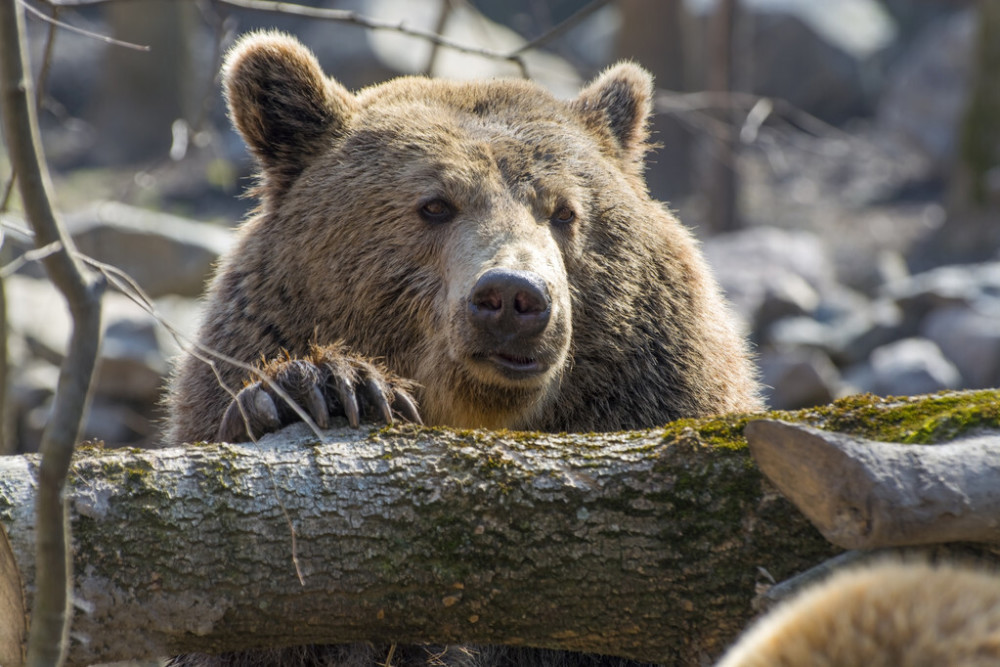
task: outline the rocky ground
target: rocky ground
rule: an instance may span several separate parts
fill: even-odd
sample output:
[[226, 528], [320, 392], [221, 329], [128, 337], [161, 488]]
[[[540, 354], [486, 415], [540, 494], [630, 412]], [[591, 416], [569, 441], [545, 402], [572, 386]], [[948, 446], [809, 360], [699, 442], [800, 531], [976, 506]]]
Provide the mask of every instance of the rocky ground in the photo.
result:
[[914, 182], [920, 183], [923, 155], [904, 145], [866, 136], [864, 129], [849, 137], [797, 138], [774, 148], [747, 153], [741, 162], [747, 230], [706, 240], [705, 250], [757, 349], [770, 404], [777, 409], [803, 407], [855, 392], [905, 395], [948, 389], [993, 387], [1000, 383], [1000, 256], [997, 246], [982, 249], [977, 262], [938, 266], [912, 272], [910, 267], [933, 264], [926, 247], [938, 235], [947, 215], [934, 188], [926, 185], [922, 197], [900, 196]]

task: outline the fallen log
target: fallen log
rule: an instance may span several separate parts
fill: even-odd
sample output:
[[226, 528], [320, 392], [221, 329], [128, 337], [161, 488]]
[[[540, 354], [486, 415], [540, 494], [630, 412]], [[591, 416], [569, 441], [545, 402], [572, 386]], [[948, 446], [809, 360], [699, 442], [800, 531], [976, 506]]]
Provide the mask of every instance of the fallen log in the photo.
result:
[[[411, 429], [330, 431], [325, 445], [300, 426], [252, 444], [221, 444], [155, 451], [81, 450], [68, 483], [75, 551], [75, 613], [68, 665], [80, 665], [198, 651], [209, 652], [300, 643], [378, 641], [529, 645], [614, 654], [681, 665], [718, 655], [748, 620], [760, 567], [780, 578], [810, 566], [835, 552], [790, 505], [764, 484], [744, 447], [712, 446], [698, 427], [582, 436]], [[31, 496], [36, 483], [37, 461], [29, 457], [0, 458], [0, 520], [8, 532], [17, 565], [30, 590], [33, 581]]]
[[[75, 612], [68, 665], [83, 665], [199, 651], [207, 652], [318, 642], [382, 641], [527, 645], [612, 654], [650, 661], [689, 665], [714, 659], [752, 618], [754, 593], [770, 579], [783, 580], [838, 553], [757, 470], [742, 435], [750, 416], [731, 416], [714, 420], [683, 420], [652, 431], [565, 435], [416, 428], [329, 431], [323, 444], [300, 425], [252, 444], [204, 444], [154, 451], [83, 448], [76, 454], [67, 488], [74, 543]], [[895, 439], [954, 439], [969, 429], [1000, 428], [995, 391], [890, 401], [859, 397], [814, 410], [766, 415], [869, 437]], [[14, 567], [6, 567], [0, 552], [0, 639], [23, 636], [23, 614], [6, 612], [23, 579], [29, 610], [34, 583], [32, 509], [39, 462], [30, 456], [0, 458], [0, 523], [7, 533]], [[5, 667], [17, 664], [5, 645], [0, 650]]]

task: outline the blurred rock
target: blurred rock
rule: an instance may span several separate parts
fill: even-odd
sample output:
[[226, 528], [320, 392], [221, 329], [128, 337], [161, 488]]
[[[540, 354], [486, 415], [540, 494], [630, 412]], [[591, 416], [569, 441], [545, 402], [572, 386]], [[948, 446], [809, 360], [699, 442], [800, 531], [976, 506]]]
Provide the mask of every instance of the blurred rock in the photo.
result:
[[989, 298], [1000, 295], [1000, 262], [992, 262], [976, 265], [950, 266], [934, 269], [885, 286], [882, 292], [885, 297], [895, 300], [903, 312], [905, 329], [910, 332], [918, 331], [923, 318], [933, 311], [953, 306], [960, 307], [967, 306], [983, 298]]
[[953, 362], [961, 374], [964, 388], [982, 388], [1000, 386], [1000, 307], [1000, 302], [995, 302], [994, 308], [989, 309], [973, 304], [969, 306], [954, 306], [934, 311], [924, 320], [922, 334], [937, 344], [948, 359]]
[[[740, 88], [763, 95], [780, 98], [826, 121], [837, 123], [867, 113], [873, 108], [881, 71], [878, 57], [896, 38], [895, 24], [879, 3], [872, 0], [840, 0], [836, 3], [811, 0], [744, 0], [740, 4], [741, 18], [747, 21], [739, 26], [744, 39], [736, 69]], [[688, 3], [697, 13], [704, 14], [714, 8], [715, 3], [708, 0], [692, 0]]]
[[844, 49], [838, 44], [817, 33], [811, 25], [795, 15], [773, 12], [761, 13], [753, 15], [752, 43], [753, 59], [749, 90], [762, 95], [785, 99], [793, 105], [828, 122], [841, 123], [853, 117], [866, 115], [874, 105], [875, 89], [867, 72], [869, 55], [859, 56]]
[[24, 341], [28, 353], [34, 357], [55, 365], [61, 363], [71, 331], [71, 320], [64, 299], [47, 280], [31, 278], [15, 274], [4, 279], [7, 302], [9, 327], [14, 334]]
[[794, 273], [787, 273], [782, 276], [767, 275], [762, 282], [763, 292], [761, 301], [758, 307], [754, 322], [754, 328], [758, 330], [766, 329], [773, 323], [783, 318], [804, 315], [815, 312], [820, 303], [820, 297], [808, 282]]
[[[153, 299], [169, 294], [194, 297], [201, 295], [214, 263], [232, 244], [233, 234], [228, 228], [114, 202], [99, 202], [65, 217], [64, 224], [82, 254], [121, 270], [129, 276]], [[39, 262], [31, 262], [22, 267], [17, 273], [34, 278], [45, 279], [44, 270]], [[12, 235], [11, 241], [27, 251], [31, 240]]]
[[46, 423], [44, 407], [51, 401], [58, 378], [58, 368], [46, 362], [11, 358], [15, 363], [15, 372], [9, 377], [10, 386], [8, 394], [10, 403], [8, 414], [13, 419], [14, 453], [24, 453], [37, 451], [43, 429]]
[[158, 323], [152, 316], [136, 308], [131, 302], [123, 303], [118, 299], [109, 299], [104, 310], [105, 327], [94, 387], [95, 394], [109, 398], [148, 404], [156, 402], [161, 390], [167, 366], [156, 332]]
[[861, 301], [854, 308], [833, 313], [827, 312], [825, 317], [796, 317], [783, 319], [775, 323], [761, 338], [763, 343], [778, 348], [804, 348], [821, 350], [839, 366], [848, 366], [866, 359], [875, 348], [898, 339], [903, 335], [901, 310], [893, 302], [886, 299], [873, 302]]
[[[149, 443], [157, 431], [158, 404], [169, 367], [169, 357], [176, 353], [177, 347], [158, 320], [122, 294], [110, 290], [105, 294], [102, 306], [104, 332], [93, 388], [92, 407], [85, 420], [82, 438], [104, 440], [110, 445]], [[70, 333], [70, 318], [62, 298], [49, 282], [14, 274], [5, 279], [12, 336], [11, 409], [15, 426], [18, 452], [35, 451], [49, 417], [60, 364]], [[192, 336], [201, 307], [195, 299], [163, 298], [154, 304], [157, 310], [183, 336]]]
[[847, 382], [861, 391], [882, 395], [910, 395], [927, 393], [961, 387], [962, 379], [958, 370], [942, 353], [939, 347], [932, 341], [922, 338], [906, 338], [875, 349], [872, 353], [869, 364], [852, 368], [845, 377]]
[[904, 337], [902, 310], [893, 301], [886, 299], [874, 300], [866, 309], [857, 313], [841, 327], [841, 337], [837, 348], [833, 353], [834, 359], [840, 366], [849, 366], [867, 359], [873, 351], [877, 348]]
[[792, 350], [782, 352], [770, 351], [761, 355], [759, 361], [766, 402], [771, 409], [796, 409], [828, 403], [838, 396], [840, 389], [840, 374], [827, 355], [817, 350]]
[[102, 202], [66, 218], [66, 225], [80, 252], [125, 271], [153, 298], [168, 294], [198, 296], [203, 292], [206, 280], [216, 259], [230, 247], [233, 237], [229, 230], [209, 223], [197, 222], [167, 214], [155, 212], [114, 202]]
[[152, 437], [158, 428], [153, 423], [148, 412], [140, 412], [131, 404], [124, 402], [111, 400], [99, 395], [92, 403], [84, 421], [83, 436], [85, 440], [99, 440], [110, 446], [118, 446], [124, 444], [136, 446], [145, 446], [154, 441]]
[[724, 291], [743, 320], [753, 326], [766, 326], [782, 316], [810, 313], [819, 305], [823, 292], [836, 284], [834, 269], [817, 236], [808, 232], [789, 231], [772, 227], [753, 227], [748, 229], [711, 238], [704, 243], [704, 252]]
[[906, 260], [900, 251], [894, 250], [852, 246], [846, 244], [836, 252], [834, 257], [839, 281], [846, 286], [869, 296], [874, 296], [883, 285], [904, 280], [909, 277], [910, 273]]
[[833, 327], [818, 321], [814, 318], [806, 316], [784, 318], [776, 322], [765, 332], [758, 332], [762, 344], [781, 349], [809, 349], [820, 350], [827, 354], [838, 347], [837, 339], [839, 332]]

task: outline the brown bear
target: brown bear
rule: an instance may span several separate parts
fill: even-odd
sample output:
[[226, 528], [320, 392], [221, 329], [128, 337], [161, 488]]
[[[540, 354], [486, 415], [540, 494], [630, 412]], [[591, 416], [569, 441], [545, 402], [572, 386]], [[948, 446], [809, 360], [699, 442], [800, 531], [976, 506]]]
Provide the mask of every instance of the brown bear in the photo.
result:
[[830, 667], [882, 667], [950, 665], [954, 667], [984, 667], [1000, 665], [1000, 579], [995, 572], [965, 566], [888, 560], [840, 572], [776, 609], [751, 628], [726, 655], [717, 667], [792, 667], [818, 665]]
[[[759, 409], [758, 386], [746, 347], [690, 232], [661, 203], [651, 200], [642, 176], [653, 87], [650, 74], [632, 63], [612, 66], [572, 100], [559, 100], [527, 80], [455, 82], [406, 76], [353, 94], [325, 75], [311, 53], [290, 36], [260, 32], [244, 38], [228, 53], [223, 78], [231, 117], [259, 163], [259, 209], [241, 226], [237, 245], [222, 261], [211, 285], [199, 344], [249, 364], [266, 357], [264, 384], [233, 365], [218, 362], [218, 374], [193, 354], [182, 360], [170, 391], [169, 441], [246, 440], [299, 418], [271, 386], [280, 385], [321, 427], [340, 414], [355, 426], [363, 419], [420, 421], [445, 426], [570, 431], [620, 430], [655, 426], [680, 418]], [[219, 382], [240, 390], [237, 402]]]

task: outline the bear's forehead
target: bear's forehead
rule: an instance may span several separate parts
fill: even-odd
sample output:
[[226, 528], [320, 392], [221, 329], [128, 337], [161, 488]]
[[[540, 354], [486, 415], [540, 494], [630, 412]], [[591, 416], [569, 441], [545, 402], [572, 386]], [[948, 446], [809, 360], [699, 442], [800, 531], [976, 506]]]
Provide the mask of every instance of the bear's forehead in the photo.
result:
[[408, 77], [386, 83], [359, 93], [360, 111], [351, 124], [346, 148], [373, 153], [390, 153], [414, 156], [421, 154], [448, 156], [475, 161], [481, 159], [517, 162], [531, 161], [545, 163], [570, 156], [592, 155], [598, 148], [598, 144], [570, 106], [532, 83], [518, 80], [502, 80], [486, 82], [456, 82]]
[[362, 122], [370, 123], [381, 118], [395, 124], [401, 129], [418, 130], [423, 129], [441, 131], [450, 126], [468, 131], [484, 130], [490, 128], [494, 131], [505, 128], [523, 130], [533, 127], [579, 126], [577, 119], [566, 102], [557, 99], [536, 84], [521, 80], [501, 80], [470, 82], [462, 82], [414, 77], [406, 77], [393, 80], [362, 91], [358, 96], [363, 115]]
[[440, 112], [422, 118], [412, 113], [371, 111], [372, 116], [359, 122], [337, 152], [359, 168], [379, 170], [388, 173], [406, 173], [408, 178], [442, 182], [450, 181], [480, 184], [495, 178], [520, 188], [534, 189], [555, 182], [585, 178], [595, 167], [597, 150], [591, 142], [567, 138], [574, 133], [558, 124], [522, 121], [493, 116], [485, 118], [470, 117], [467, 113], [448, 114]]

